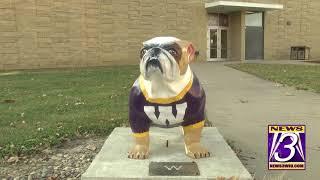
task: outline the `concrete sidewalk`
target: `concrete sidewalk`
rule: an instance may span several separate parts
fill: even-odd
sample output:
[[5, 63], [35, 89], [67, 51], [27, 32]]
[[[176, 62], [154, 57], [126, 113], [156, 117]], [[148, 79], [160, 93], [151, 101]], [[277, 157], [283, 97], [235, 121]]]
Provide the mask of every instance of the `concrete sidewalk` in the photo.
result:
[[[231, 144], [236, 149], [241, 150], [238, 154], [242, 162], [249, 171], [257, 179], [277, 179], [274, 177], [285, 177], [282, 179], [313, 179], [315, 180], [320, 178], [320, 111], [320, 95], [310, 92], [298, 90], [288, 87], [283, 87], [273, 82], [263, 80], [252, 75], [232, 69], [223, 65], [223, 63], [196, 63], [192, 65], [193, 71], [197, 74], [206, 91], [207, 97], [207, 114], [209, 119], [219, 130], [227, 141], [232, 142]], [[307, 128], [306, 170], [272, 171], [267, 171], [267, 128], [268, 124], [305, 124]]]

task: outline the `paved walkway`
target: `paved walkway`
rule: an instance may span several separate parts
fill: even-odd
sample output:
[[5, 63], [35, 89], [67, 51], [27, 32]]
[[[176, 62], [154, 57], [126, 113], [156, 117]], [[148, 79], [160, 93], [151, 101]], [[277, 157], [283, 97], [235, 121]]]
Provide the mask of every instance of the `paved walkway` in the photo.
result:
[[[274, 177], [284, 176], [284, 179], [304, 179], [313, 180], [320, 179], [320, 94], [304, 91], [299, 91], [289, 87], [283, 87], [276, 84], [236, 70], [225, 66], [221, 63], [197, 63], [192, 65], [192, 68], [196, 73], [203, 84], [207, 94], [207, 111], [208, 117], [218, 129], [227, 141], [232, 142], [232, 146], [242, 151], [238, 154], [242, 162], [251, 173], [258, 179], [275, 179]], [[293, 171], [267, 171], [267, 124], [306, 124], [307, 128], [307, 147], [306, 151], [307, 161], [307, 170]]]
[[221, 61], [220, 63], [224, 64], [241, 63], [246, 63], [251, 64], [249, 63], [264, 64], [287, 64], [304, 65], [320, 65], [320, 61], [316, 63], [316, 61], [311, 61], [295, 60], [245, 60], [243, 61]]

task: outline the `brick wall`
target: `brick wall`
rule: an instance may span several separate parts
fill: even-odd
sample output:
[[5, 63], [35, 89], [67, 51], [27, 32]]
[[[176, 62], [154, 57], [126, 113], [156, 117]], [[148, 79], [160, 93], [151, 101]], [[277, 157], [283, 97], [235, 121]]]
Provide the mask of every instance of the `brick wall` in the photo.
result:
[[316, 0], [278, 0], [278, 3], [284, 4], [284, 9], [279, 11], [271, 11], [266, 13], [265, 20], [265, 53], [266, 59], [290, 59], [290, 46], [307, 46], [311, 47], [311, 59], [318, 60], [320, 59], [320, 22], [319, 17], [320, 13], [320, 1]]
[[[138, 56], [141, 45], [143, 41], [155, 36], [169, 35], [192, 41], [200, 53], [198, 60], [206, 60], [207, 27], [208, 17], [204, 4], [208, 0], [74, 0], [0, 0], [0, 70], [12, 69], [47, 68], [64, 67], [101, 66], [115, 64], [138, 64], [139, 60]], [[242, 0], [247, 2], [278, 3], [284, 5], [284, 10], [274, 11], [267, 11], [265, 18], [265, 59], [289, 59], [290, 46], [301, 45], [311, 46], [311, 59], [320, 59], [320, 18], [320, 0]]]
[[154, 36], [167, 35], [175, 36], [192, 41], [200, 52], [200, 59], [205, 59], [206, 41], [206, 31], [207, 15], [202, 0], [190, 0], [188, 1], [178, 0], [69, 0], [0, 0], [0, 69], [17, 69], [40, 68], [68, 67], [89, 66], [99, 66], [113, 64], [137, 64], [139, 61], [138, 56], [142, 41]]

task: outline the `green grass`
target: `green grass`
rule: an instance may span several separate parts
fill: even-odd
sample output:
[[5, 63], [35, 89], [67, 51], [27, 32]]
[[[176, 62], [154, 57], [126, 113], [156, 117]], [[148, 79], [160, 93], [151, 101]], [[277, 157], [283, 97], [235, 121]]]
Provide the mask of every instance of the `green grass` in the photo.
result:
[[[0, 156], [18, 154], [26, 154], [31, 153], [48, 146], [59, 144], [67, 138], [74, 138], [80, 135], [85, 135], [89, 134], [98, 135], [108, 135], [116, 126], [124, 126], [128, 124], [128, 95], [131, 87], [138, 74], [138, 67], [134, 66], [123, 66], [119, 67], [95, 68], [80, 69], [50, 70], [20, 71], [16, 74], [6, 75], [5, 72], [0, 72]], [[6, 100], [14, 100], [14, 102], [9, 102]]]
[[294, 87], [301, 90], [309, 90], [315, 92], [320, 93], [320, 66], [312, 65], [303, 65], [281, 64], [231, 64], [226, 66], [228, 66], [257, 76], [264, 79], [273, 81], [279, 83]]

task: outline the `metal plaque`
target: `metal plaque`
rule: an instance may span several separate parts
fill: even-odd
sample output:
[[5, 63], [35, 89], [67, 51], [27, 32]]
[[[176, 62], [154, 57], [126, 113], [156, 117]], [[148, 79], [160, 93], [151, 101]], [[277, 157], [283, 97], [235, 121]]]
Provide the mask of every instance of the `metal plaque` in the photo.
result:
[[150, 162], [149, 167], [149, 176], [199, 176], [200, 174], [198, 167], [196, 163], [197, 162]]

